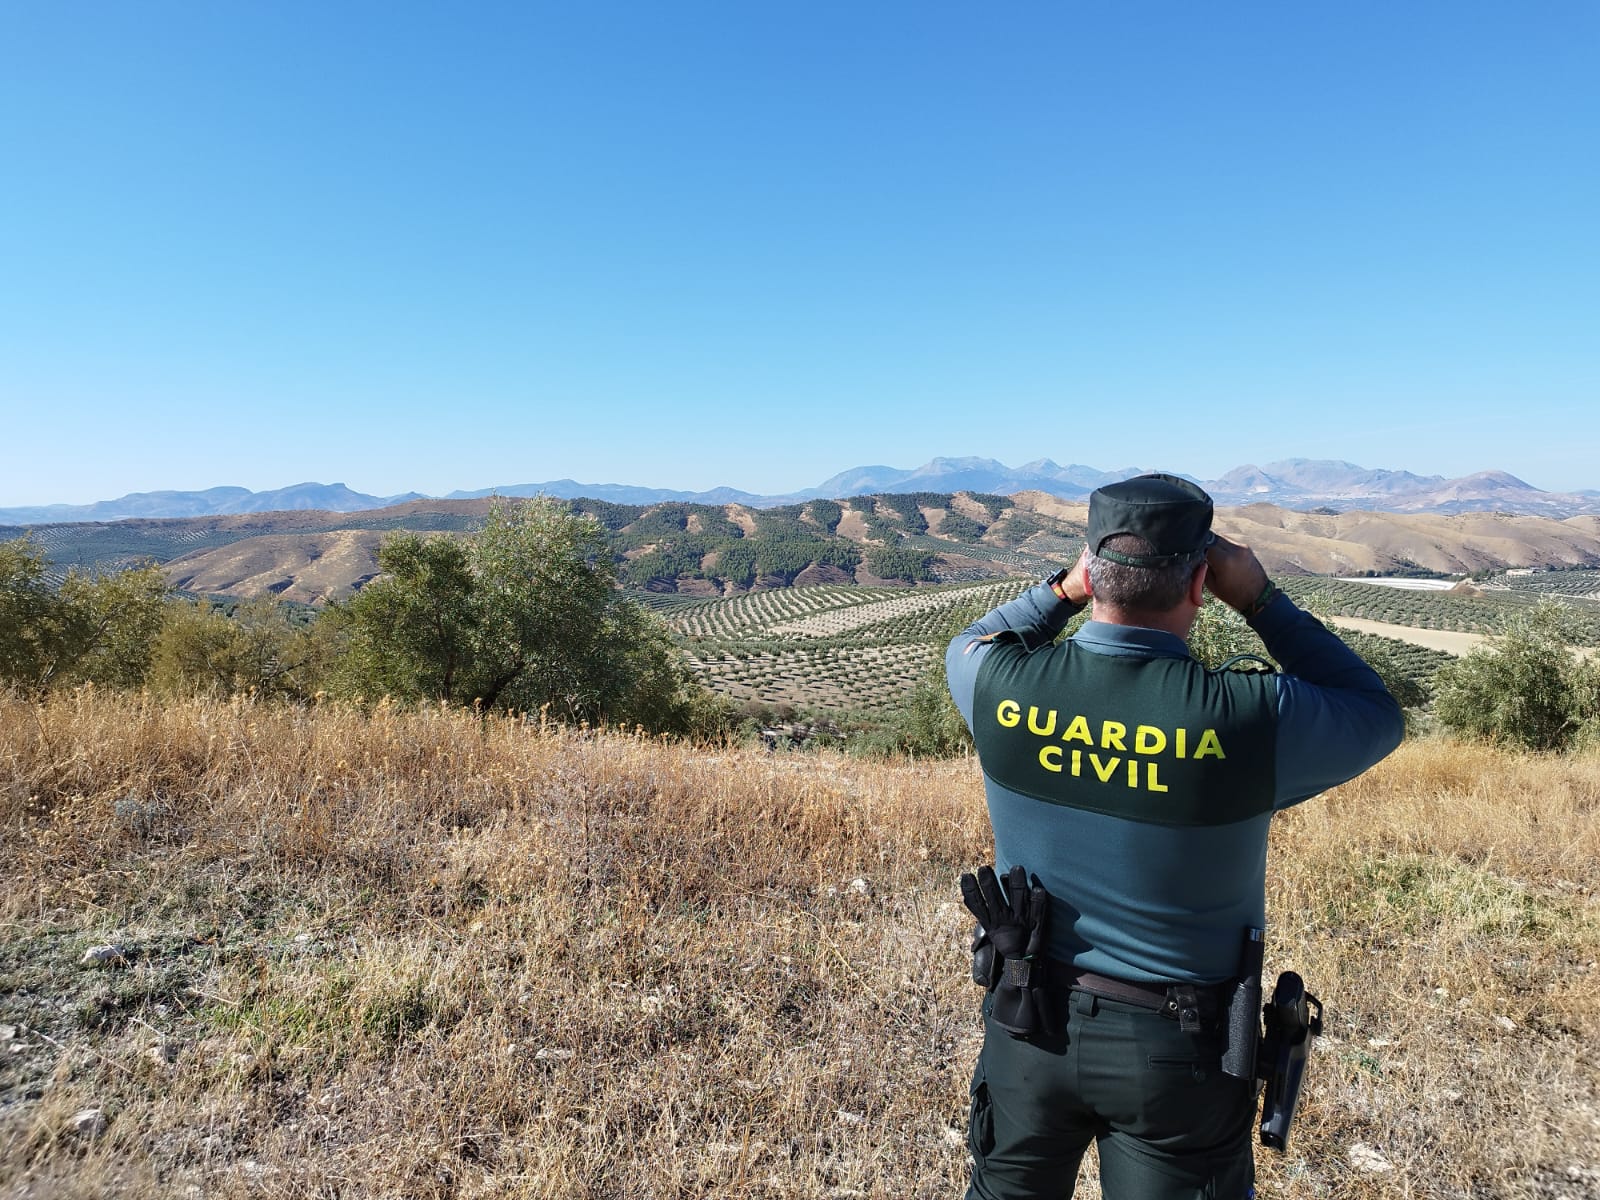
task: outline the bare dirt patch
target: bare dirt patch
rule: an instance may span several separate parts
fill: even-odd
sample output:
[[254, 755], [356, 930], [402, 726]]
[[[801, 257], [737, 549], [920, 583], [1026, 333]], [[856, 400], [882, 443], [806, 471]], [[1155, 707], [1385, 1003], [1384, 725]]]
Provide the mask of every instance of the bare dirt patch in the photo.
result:
[[354, 581], [373, 577], [378, 572], [377, 553], [385, 533], [373, 530], [347, 530], [308, 534], [272, 534], [248, 538], [217, 549], [202, 551], [173, 560], [163, 567], [172, 586], [197, 593], [248, 598], [267, 592], [286, 600], [318, 604], [347, 597], [354, 589]]
[[696, 579], [687, 578], [678, 580], [678, 593], [683, 595], [694, 596], [716, 597], [722, 595], [721, 591], [713, 581], [705, 579]]
[[837, 527], [837, 532], [839, 536], [858, 542], [867, 542], [870, 535], [862, 514], [854, 509], [846, 509]]
[[1012, 499], [1016, 507], [1062, 521], [1082, 528], [1087, 524], [1087, 501], [1068, 501], [1044, 492], [1029, 491], [1015, 494]]
[[1329, 618], [1329, 622], [1344, 628], [1406, 642], [1458, 656], [1465, 655], [1488, 640], [1485, 635], [1463, 632], [1417, 628], [1360, 618], [1337, 616]]
[[800, 572], [793, 580], [793, 586], [803, 587], [821, 584], [840, 584], [847, 585], [855, 582], [852, 573], [837, 566], [813, 564]]
[[950, 510], [971, 518], [987, 525], [992, 519], [988, 507], [973, 498], [969, 493], [959, 493], [951, 496]]

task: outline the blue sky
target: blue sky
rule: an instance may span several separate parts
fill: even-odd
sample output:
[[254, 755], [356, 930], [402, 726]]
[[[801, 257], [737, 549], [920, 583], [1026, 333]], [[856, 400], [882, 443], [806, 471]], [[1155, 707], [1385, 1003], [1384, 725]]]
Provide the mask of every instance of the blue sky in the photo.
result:
[[1551, 490], [1600, 486], [1600, 7], [1587, 0], [1514, 4], [833, 3], [245, 3], [0, 3], [0, 504], [84, 502], [138, 490], [342, 481], [371, 494], [475, 488], [551, 479], [783, 493], [865, 462], [913, 467], [938, 454], [1176, 469], [1210, 478], [1238, 464], [1301, 456], [1451, 475], [1498, 467]]

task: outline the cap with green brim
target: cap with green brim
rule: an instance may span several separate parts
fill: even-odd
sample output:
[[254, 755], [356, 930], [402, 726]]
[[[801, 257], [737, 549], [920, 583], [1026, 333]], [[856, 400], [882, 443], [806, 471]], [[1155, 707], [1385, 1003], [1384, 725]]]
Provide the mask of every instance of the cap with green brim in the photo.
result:
[[[1196, 484], [1176, 476], [1158, 473], [1139, 476], [1102, 487], [1090, 494], [1087, 542], [1092, 553], [1105, 560], [1135, 567], [1161, 567], [1199, 559], [1215, 537], [1211, 532], [1213, 504], [1207, 493]], [[1153, 548], [1150, 554], [1131, 555], [1103, 548], [1104, 541], [1126, 533], [1142, 538]]]

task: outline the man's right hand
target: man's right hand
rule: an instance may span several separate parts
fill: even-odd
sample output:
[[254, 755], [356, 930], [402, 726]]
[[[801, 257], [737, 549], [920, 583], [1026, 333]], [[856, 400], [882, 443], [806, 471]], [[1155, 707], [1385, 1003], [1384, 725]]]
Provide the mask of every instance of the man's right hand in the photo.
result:
[[1073, 565], [1061, 582], [1062, 591], [1069, 602], [1081, 606], [1086, 604], [1091, 596], [1090, 584], [1088, 575], [1089, 551], [1086, 545]]
[[1219, 534], [1208, 549], [1206, 556], [1209, 569], [1207, 573], [1206, 587], [1219, 599], [1237, 611], [1249, 609], [1261, 596], [1268, 583], [1267, 575], [1254, 553], [1248, 546], [1230, 541]]

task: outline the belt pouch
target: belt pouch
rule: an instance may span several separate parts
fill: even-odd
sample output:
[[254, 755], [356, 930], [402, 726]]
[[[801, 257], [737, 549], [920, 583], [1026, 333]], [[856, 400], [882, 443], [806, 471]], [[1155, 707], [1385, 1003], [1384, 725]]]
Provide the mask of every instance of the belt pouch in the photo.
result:
[[1250, 1080], [1256, 1077], [1256, 1056], [1261, 1033], [1262, 990], [1258, 979], [1237, 981], [1231, 988], [1225, 1019], [1226, 1047], [1221, 1059], [1221, 1071], [1231, 1077]]

